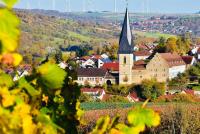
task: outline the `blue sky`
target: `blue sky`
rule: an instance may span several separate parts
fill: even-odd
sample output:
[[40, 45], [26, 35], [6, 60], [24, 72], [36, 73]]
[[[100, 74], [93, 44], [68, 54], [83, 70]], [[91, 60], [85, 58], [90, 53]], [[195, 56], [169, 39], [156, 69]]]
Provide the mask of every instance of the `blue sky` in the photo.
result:
[[[167, 13], [194, 13], [198, 11], [200, 11], [200, 1], [198, 0], [129, 0], [129, 10], [132, 12], [140, 12]], [[83, 11], [83, 9], [87, 10], [106, 11], [114, 11], [114, 0], [71, 0], [71, 11]], [[67, 11], [69, 10], [67, 5], [66, 6], [66, 1], [68, 2], [69, 0], [21, 0], [15, 7], [20, 8], [29, 8], [33, 9], [37, 8], [44, 9], [53, 9], [61, 11]], [[116, 0], [117, 2], [117, 11], [122, 12], [124, 12], [126, 5], [126, 4], [125, 0]], [[84, 9], [83, 2], [84, 1], [85, 1], [85, 7]], [[53, 1], [55, 1], [55, 5], [54, 6]]]

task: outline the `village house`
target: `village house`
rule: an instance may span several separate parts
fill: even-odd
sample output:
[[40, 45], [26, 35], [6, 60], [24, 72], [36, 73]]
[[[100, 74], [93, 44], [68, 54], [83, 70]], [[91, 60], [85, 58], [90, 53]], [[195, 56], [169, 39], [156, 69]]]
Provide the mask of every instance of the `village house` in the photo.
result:
[[111, 62], [111, 61], [107, 55], [105, 54], [101, 54], [103, 55], [95, 55], [89, 56], [85, 56], [79, 59], [81, 67], [84, 68], [100, 68], [102, 67], [104, 63], [108, 63]]
[[134, 61], [143, 60], [147, 59], [147, 57], [148, 59], [151, 54], [149, 51], [145, 50], [140, 50], [142, 51], [134, 51], [133, 53], [134, 57]]
[[118, 83], [116, 81], [116, 80], [115, 76], [108, 72], [107, 70], [98, 68], [79, 68], [77, 71], [78, 76], [77, 83], [81, 85], [92, 85], [90, 86], [102, 85], [106, 84], [109, 85]]
[[129, 101], [130, 102], [136, 102], [140, 101], [139, 97], [138, 97], [136, 92], [132, 92], [131, 94], [130, 91], [127, 97], [127, 98]]

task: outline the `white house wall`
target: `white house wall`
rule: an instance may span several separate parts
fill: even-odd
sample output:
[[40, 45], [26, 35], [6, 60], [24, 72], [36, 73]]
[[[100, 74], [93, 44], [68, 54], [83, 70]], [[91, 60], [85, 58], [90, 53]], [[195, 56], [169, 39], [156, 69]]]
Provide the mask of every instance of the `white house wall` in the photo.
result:
[[82, 66], [83, 67], [90, 66], [94, 66], [95, 64], [95, 62], [93, 60], [89, 59], [83, 63]]
[[177, 77], [178, 74], [180, 73], [184, 73], [186, 69], [186, 66], [184, 65], [180, 66], [174, 66], [170, 68], [169, 69], [169, 79], [171, 79]]
[[150, 56], [135, 56], [135, 61], [142, 60], [144, 60], [148, 58]]

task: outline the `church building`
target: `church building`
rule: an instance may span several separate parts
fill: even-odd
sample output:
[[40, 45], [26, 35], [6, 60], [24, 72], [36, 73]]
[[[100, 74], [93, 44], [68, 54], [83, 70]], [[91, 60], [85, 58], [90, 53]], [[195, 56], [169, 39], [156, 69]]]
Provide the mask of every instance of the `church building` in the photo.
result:
[[[150, 53], [145, 52], [144, 54], [140, 54], [142, 53], [134, 50], [135, 44], [134, 46], [132, 31], [130, 26], [128, 9], [126, 9], [125, 17], [124, 20], [120, 37], [119, 41], [118, 58], [118, 62], [114, 63], [107, 63], [100, 68], [79, 68], [77, 71], [78, 78], [77, 81], [80, 85], [102, 85], [106, 84], [109, 85], [116, 84], [123, 85], [136, 84], [140, 84], [143, 80], [150, 79], [157, 79], [158, 82], [166, 82], [171, 79], [176, 77], [179, 73], [183, 73], [186, 69], [186, 64], [182, 57], [177, 54], [167, 53], [157, 53], [153, 55]], [[151, 58], [146, 59], [150, 56]]]
[[147, 60], [139, 60], [135, 61], [134, 48], [134, 45], [132, 31], [130, 26], [128, 9], [126, 9], [126, 12], [123, 24], [119, 42], [118, 56], [119, 60], [119, 84], [131, 84], [133, 83], [138, 84], [142, 82], [143, 80], [148, 79], [157, 79], [157, 81], [161, 82], [165, 82], [175, 77], [180, 73], [183, 73], [186, 69], [186, 65], [182, 58], [182, 57], [177, 54], [167, 53], [156, 53], [151, 59]]

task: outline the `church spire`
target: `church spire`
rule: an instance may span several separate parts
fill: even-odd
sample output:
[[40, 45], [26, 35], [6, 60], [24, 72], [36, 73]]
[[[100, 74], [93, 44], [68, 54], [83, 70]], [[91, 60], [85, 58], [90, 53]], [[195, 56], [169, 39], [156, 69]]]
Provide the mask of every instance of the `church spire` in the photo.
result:
[[118, 53], [121, 54], [129, 54], [133, 52], [133, 45], [132, 38], [132, 34], [130, 26], [129, 17], [128, 9], [126, 7], [126, 12], [122, 28], [121, 35], [120, 34], [119, 48]]

